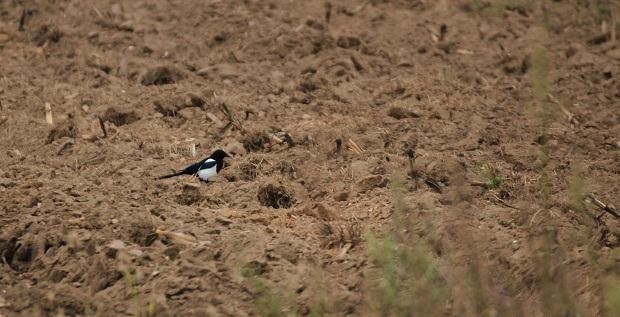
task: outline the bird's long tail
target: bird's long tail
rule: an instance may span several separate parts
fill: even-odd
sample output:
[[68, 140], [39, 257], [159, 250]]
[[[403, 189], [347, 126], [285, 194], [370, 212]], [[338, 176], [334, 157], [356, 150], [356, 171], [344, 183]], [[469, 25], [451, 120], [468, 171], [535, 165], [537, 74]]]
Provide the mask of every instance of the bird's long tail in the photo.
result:
[[185, 171], [179, 171], [181, 172], [177, 172], [170, 174], [158, 177], [156, 178], [160, 180], [162, 179], [165, 179], [186, 174]]

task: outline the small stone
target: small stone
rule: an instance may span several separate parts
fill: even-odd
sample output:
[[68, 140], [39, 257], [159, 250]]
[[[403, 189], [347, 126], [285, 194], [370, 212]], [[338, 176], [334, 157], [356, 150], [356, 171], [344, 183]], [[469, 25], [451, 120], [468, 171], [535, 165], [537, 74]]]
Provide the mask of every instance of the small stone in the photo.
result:
[[318, 218], [325, 221], [333, 220], [337, 218], [336, 212], [332, 209], [320, 203], [319, 202], [316, 206], [316, 212], [317, 218]]
[[98, 37], [99, 35], [100, 34], [96, 31], [91, 31], [87, 34], [87, 38], [89, 39], [93, 39]]
[[227, 226], [233, 223], [233, 221], [231, 219], [220, 216], [219, 216], [215, 218], [215, 221], [223, 225]]
[[344, 191], [335, 195], [334, 198], [335, 201], [347, 201], [349, 196], [349, 192]]
[[128, 251], [128, 255], [129, 254], [135, 257], [141, 257], [144, 253], [144, 252], [138, 249], [132, 249]]
[[16, 185], [16, 182], [8, 178], [0, 178], [0, 187], [5, 187], [7, 188], [12, 187]]
[[357, 184], [359, 191], [363, 193], [372, 189], [380, 187], [384, 187], [388, 184], [388, 180], [379, 175], [374, 175], [376, 176], [372, 176], [366, 177], [360, 180]]
[[22, 153], [18, 150], [16, 149], [11, 150], [7, 151], [7, 154], [11, 157], [17, 159], [23, 159], [24, 157]]
[[106, 245], [104, 249], [104, 253], [107, 257], [112, 259], [116, 258], [117, 255], [119, 250], [125, 249], [125, 247], [126, 247], [124, 242], [120, 240], [114, 240], [107, 245]]
[[187, 107], [189, 108], [184, 108], [178, 111], [177, 113], [182, 117], [187, 120], [191, 120], [197, 117], [198, 115], [198, 109], [193, 107]]
[[4, 43], [9, 41], [10, 37], [8, 34], [0, 34], [0, 43]]
[[180, 251], [180, 250], [179, 246], [174, 245], [170, 247], [163, 251], [164, 255], [168, 256], [171, 260], [175, 260], [178, 255]]
[[123, 14], [123, 10], [120, 4], [116, 3], [110, 7], [110, 12], [115, 16], [120, 16]]
[[134, 27], [132, 22], [130, 21], [126, 21], [122, 23], [117, 27], [121, 30], [129, 32], [133, 32], [134, 31]]
[[247, 154], [247, 150], [244, 147], [242, 143], [236, 140], [229, 142], [224, 148], [225, 151], [230, 154], [235, 156], [239, 155], [242, 156], [246, 154]]
[[125, 243], [121, 240], [113, 240], [106, 246], [112, 249], [114, 249], [118, 250], [126, 248], [126, 247]]
[[613, 72], [611, 66], [607, 66], [603, 71], [603, 77], [608, 80], [613, 78]]
[[219, 75], [223, 79], [232, 79], [240, 76], [240, 72], [233, 66], [229, 64], [219, 64], [215, 65], [206, 67], [199, 69], [196, 73], [197, 75], [205, 77], [213, 77], [213, 75]]
[[190, 93], [189, 93], [186, 98], [185, 103], [186, 106], [195, 107], [203, 107], [205, 104], [206, 103], [204, 99], [200, 96], [196, 94]]
[[361, 43], [360, 39], [356, 37], [348, 36], [340, 36], [337, 40], [336, 44], [340, 47], [345, 48], [350, 48], [359, 47]]

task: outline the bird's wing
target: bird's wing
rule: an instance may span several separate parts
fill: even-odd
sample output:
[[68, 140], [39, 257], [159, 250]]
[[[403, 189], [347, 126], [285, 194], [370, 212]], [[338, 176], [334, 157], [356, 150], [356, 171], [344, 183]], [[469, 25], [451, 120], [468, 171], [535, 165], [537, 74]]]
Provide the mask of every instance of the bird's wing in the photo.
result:
[[197, 173], [199, 170], [201, 166], [201, 163], [196, 163], [186, 167], [183, 171], [183, 174], [189, 175], [193, 175]]
[[205, 169], [209, 169], [212, 168], [217, 165], [217, 162], [215, 160], [211, 159], [207, 159], [204, 163], [203, 162], [199, 169], [201, 170]]

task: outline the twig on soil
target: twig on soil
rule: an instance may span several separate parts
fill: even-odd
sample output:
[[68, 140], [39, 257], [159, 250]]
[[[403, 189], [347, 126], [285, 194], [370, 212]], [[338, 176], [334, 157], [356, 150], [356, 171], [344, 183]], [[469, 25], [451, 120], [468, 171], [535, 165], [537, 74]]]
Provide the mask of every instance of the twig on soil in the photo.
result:
[[475, 181], [474, 181], [470, 183], [471, 186], [478, 187], [482, 187], [486, 189], [490, 188], [489, 187], [489, 184], [485, 182]]
[[531, 217], [530, 221], [530, 225], [532, 225], [534, 222], [539, 213], [543, 210], [541, 209], [537, 211], [536, 211], [532, 217]]
[[474, 52], [470, 50], [462, 49], [458, 49], [455, 51], [459, 54], [464, 55], [474, 55]]
[[440, 193], [442, 193], [442, 189], [438, 182], [431, 178], [426, 178], [425, 181], [426, 184], [437, 192]]
[[559, 106], [560, 110], [565, 114], [566, 114], [568, 118], [569, 126], [574, 129], [574, 126], [579, 124], [574, 115], [563, 106], [563, 104], [558, 101], [552, 94], [548, 93], [547, 96], [551, 102], [552, 102]]
[[25, 21], [27, 13], [27, 10], [24, 8], [20, 17], [18, 26], [18, 30], [19, 32], [23, 32], [25, 30], [24, 25], [25, 27]]
[[53, 125], [53, 117], [52, 113], [51, 104], [47, 102], [46, 102], [44, 106], [45, 107], [46, 119], [46, 120], [49, 125]]
[[207, 117], [216, 124], [216, 126], [220, 127], [221, 128], [225, 126], [225, 124], [214, 114], [210, 112], [207, 112]]
[[100, 19], [104, 19], [104, 17], [102, 13], [94, 6], [92, 6], [94, 12], [98, 15]]
[[194, 246], [198, 245], [199, 243], [198, 239], [190, 235], [186, 234], [168, 231], [161, 229], [157, 229], [155, 233], [160, 237], [164, 237], [167, 238], [176, 243], [187, 245]]
[[409, 159], [409, 170], [408, 175], [412, 178], [416, 178], [417, 174], [414, 167], [414, 163], [416, 158], [416, 154], [415, 149], [411, 148], [410, 148], [406, 150], [406, 153]]
[[107, 132], [103, 119], [101, 117], [97, 117], [100, 127], [103, 132], [103, 138], [107, 138], [108, 135]]
[[268, 136], [275, 142], [279, 144], [283, 143], [285, 141], [283, 140], [274, 134], [272, 133], [267, 133]]
[[504, 200], [499, 197], [499, 196], [495, 194], [491, 194], [491, 196], [501, 203], [503, 205], [509, 208], [516, 209], [516, 210], [520, 210], [521, 209], [510, 204]]
[[73, 139], [70, 139], [63, 143], [59, 148], [56, 153], [57, 155], [61, 155], [61, 154], [75, 143]]
[[609, 204], [606, 204], [601, 201], [595, 197], [592, 193], [588, 193], [587, 195], [586, 193], [586, 198], [590, 200], [591, 203], [602, 209], [606, 212], [614, 216], [615, 218], [620, 219], [620, 215], [614, 206]]
[[359, 155], [360, 155], [364, 152], [363, 151], [352, 139], [348, 139], [348, 142], [347, 142], [351, 150], [355, 153]]
[[329, 2], [325, 2], [325, 22], [329, 24], [331, 18], [332, 8], [332, 4]]
[[102, 154], [98, 154], [94, 156], [83, 161], [81, 165], [84, 166], [88, 166], [102, 162], [105, 160], [105, 156]]
[[370, 0], [366, 0], [360, 5], [351, 11], [354, 14], [359, 12], [363, 10], [370, 2]]

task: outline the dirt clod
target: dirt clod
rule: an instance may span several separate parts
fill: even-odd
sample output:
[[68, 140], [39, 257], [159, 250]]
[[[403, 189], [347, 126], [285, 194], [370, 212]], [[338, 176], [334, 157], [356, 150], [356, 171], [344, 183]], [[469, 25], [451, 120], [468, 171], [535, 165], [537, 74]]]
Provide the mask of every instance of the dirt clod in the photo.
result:
[[54, 26], [47, 25], [43, 25], [37, 29], [32, 36], [32, 41], [38, 46], [42, 46], [48, 42], [56, 43], [60, 40], [63, 35], [63, 33]]
[[71, 120], [67, 120], [55, 126], [49, 133], [47, 139], [47, 145], [61, 138], [66, 137], [75, 138], [77, 134], [76, 128]]
[[151, 224], [146, 221], [140, 221], [138, 222], [134, 222], [129, 225], [129, 237], [131, 241], [141, 246], [148, 246], [152, 244], [156, 240], [157, 236], [155, 232], [155, 229], [152, 224]]
[[180, 204], [189, 206], [201, 201], [203, 198], [201, 195], [199, 187], [192, 184], [186, 184], [185, 186], [184, 184], [182, 191], [177, 197], [177, 202]]
[[392, 106], [388, 111], [388, 115], [396, 119], [415, 118], [419, 117], [419, 115], [418, 114], [414, 112], [398, 106]]
[[280, 185], [267, 184], [260, 187], [258, 191], [258, 199], [260, 203], [264, 206], [271, 207], [276, 209], [283, 208], [289, 208], [292, 206], [294, 199], [292, 195], [288, 192], [284, 186]]
[[241, 141], [244, 147], [248, 152], [252, 152], [264, 150], [270, 141], [269, 137], [266, 132], [262, 131], [256, 131], [258, 132], [251, 133], [245, 136]]
[[299, 174], [298, 168], [292, 163], [288, 161], [280, 161], [273, 166], [274, 170], [287, 177], [290, 179], [294, 179], [298, 178]]
[[140, 78], [139, 80], [141, 84], [146, 86], [151, 85], [162, 85], [173, 84], [183, 79], [184, 77], [183, 73], [176, 68], [172, 66], [160, 66], [148, 69]]
[[[517, 1], [499, 0], [212, 1], [196, 0], [74, 1], [0, 0], [0, 316], [262, 316], [272, 294], [282, 306], [272, 310], [276, 315], [375, 316], [385, 315], [446, 316], [514, 315], [525, 316], [600, 316], [606, 298], [595, 282], [614, 279], [620, 222], [581, 194], [590, 192], [607, 206], [618, 205], [620, 68], [617, 15], [610, 0]], [[215, 182], [204, 183], [189, 175], [159, 180], [153, 178], [202, 160], [219, 147], [231, 155]], [[553, 228], [558, 233], [548, 248], [535, 247], [542, 231]], [[383, 281], [393, 276], [399, 280], [386, 302]], [[238, 276], [246, 262], [257, 278]], [[549, 293], [558, 297], [548, 306]]]
[[140, 119], [137, 114], [133, 111], [129, 112], [122, 112], [117, 110], [113, 108], [109, 108], [102, 114], [101, 119], [104, 121], [110, 122], [117, 126], [121, 126], [133, 123]]
[[354, 48], [360, 46], [361, 42], [359, 38], [350, 36], [340, 36], [337, 40], [336, 44], [340, 47], [345, 48]]
[[361, 193], [368, 191], [375, 188], [381, 187], [385, 187], [388, 184], [389, 180], [379, 175], [375, 175], [373, 176], [369, 176], [362, 179], [358, 181], [356, 185]]

